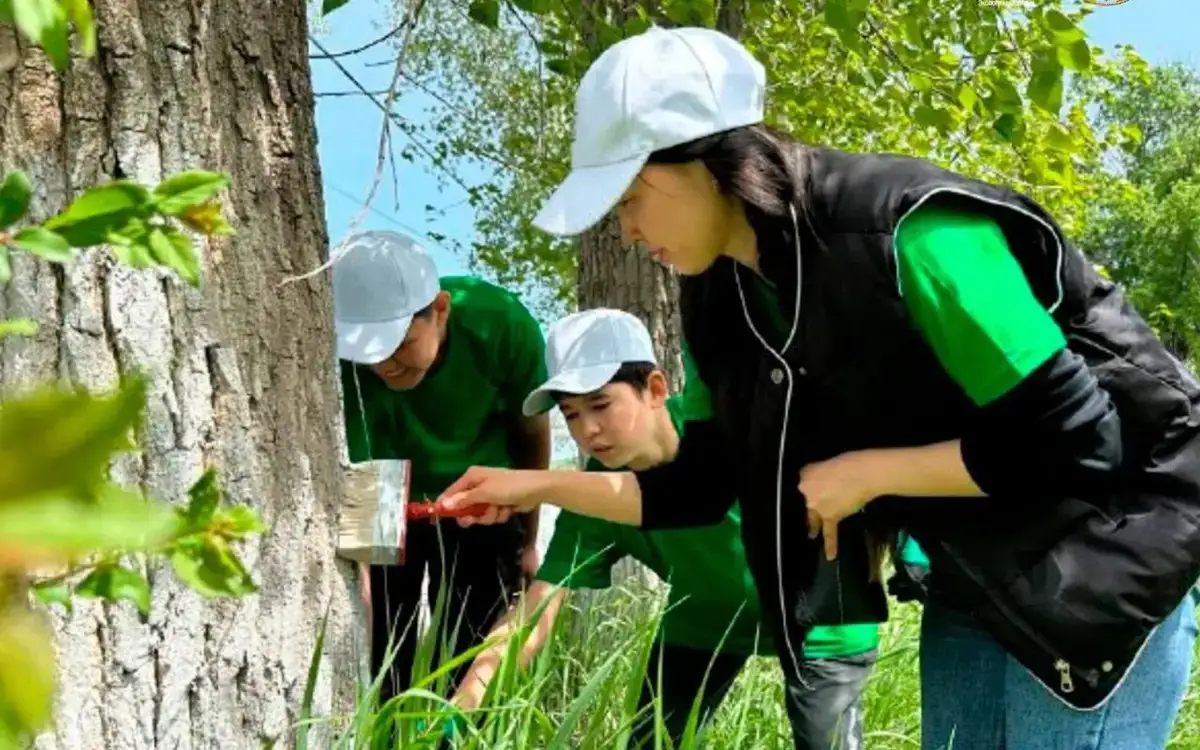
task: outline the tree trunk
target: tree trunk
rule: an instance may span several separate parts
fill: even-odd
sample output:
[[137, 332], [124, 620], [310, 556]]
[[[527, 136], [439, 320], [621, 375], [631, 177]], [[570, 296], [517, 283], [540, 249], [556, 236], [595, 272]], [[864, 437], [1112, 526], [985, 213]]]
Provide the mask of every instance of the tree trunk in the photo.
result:
[[167, 174], [192, 166], [228, 171], [234, 182], [224, 199], [237, 236], [216, 240], [204, 251], [205, 285], [199, 292], [154, 272], [129, 270], [99, 251], [64, 269], [17, 255], [13, 280], [2, 292], [0, 315], [35, 317], [42, 326], [33, 339], [6, 338], [0, 348], [0, 381], [6, 387], [63, 377], [97, 390], [112, 388], [121, 372], [142, 371], [151, 381], [140, 455], [118, 461], [113, 475], [159, 498], [178, 502], [207, 465], [218, 466], [229, 500], [254, 505], [272, 531], [240, 548], [262, 591], [248, 599], [206, 601], [183, 587], [165, 570], [152, 571], [153, 612], [144, 623], [129, 605], [109, 606], [79, 599], [71, 615], [57, 616], [60, 683], [56, 728], [36, 745], [67, 750], [258, 747], [268, 739], [290, 747], [319, 623], [329, 617], [313, 713], [323, 715], [349, 708], [356, 669], [354, 573], [333, 559], [337, 510], [343, 485], [339, 463], [330, 297], [324, 276], [278, 288], [283, 277], [318, 267], [326, 244], [306, 43], [305, 3], [276, 0], [182, 0], [178, 2], [95, 0], [100, 46], [95, 60], [76, 60], [69, 75], [56, 76], [39, 50], [29, 48], [9, 27], [0, 28], [0, 59], [15, 67], [0, 73], [0, 164], [26, 170], [36, 187], [34, 218], [46, 218], [89, 185], [121, 176], [152, 184]]
[[[678, 283], [673, 272], [654, 262], [644, 250], [623, 246], [615, 217], [610, 214], [605, 220], [581, 236], [579, 248], [578, 306], [581, 310], [602, 307], [622, 309], [639, 317], [648, 327], [661, 366], [668, 378], [673, 392], [679, 392], [683, 387], [682, 333], [678, 307]], [[736, 37], [740, 36], [746, 0], [725, 0], [718, 9], [718, 28]], [[582, 13], [585, 25], [598, 15], [604, 17], [604, 10], [621, 19], [628, 11], [619, 0], [592, 0], [600, 13]], [[613, 573], [620, 580], [635, 574], [650, 583], [656, 578], [649, 570], [631, 560], [624, 560]], [[582, 37], [590, 44], [596, 44], [595, 30], [584, 26]]]

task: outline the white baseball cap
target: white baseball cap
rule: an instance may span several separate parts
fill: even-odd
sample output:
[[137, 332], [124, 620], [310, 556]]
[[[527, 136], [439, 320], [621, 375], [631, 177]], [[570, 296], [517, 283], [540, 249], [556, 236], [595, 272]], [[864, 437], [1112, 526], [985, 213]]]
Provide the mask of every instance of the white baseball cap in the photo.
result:
[[577, 235], [601, 220], [633, 182], [651, 153], [721, 132], [762, 122], [764, 117], [765, 75], [763, 66], [740, 43], [717, 31], [704, 28], [651, 29], [621, 41], [604, 51], [587, 70], [576, 92], [571, 171], [532, 222], [540, 229], [554, 235]]
[[634, 362], [658, 363], [648, 330], [637, 317], [619, 310], [601, 308], [570, 314], [550, 326], [546, 346], [546, 361], [549, 379], [525, 398], [522, 411], [527, 417], [543, 413], [554, 407], [553, 393], [586, 394], [599, 390], [608, 384], [623, 364]]
[[430, 255], [410, 237], [398, 232], [384, 230], [363, 232], [348, 239], [342, 255], [332, 266], [337, 358], [361, 364], [375, 364], [389, 358], [404, 340], [414, 315], [432, 303], [441, 289], [437, 269]]

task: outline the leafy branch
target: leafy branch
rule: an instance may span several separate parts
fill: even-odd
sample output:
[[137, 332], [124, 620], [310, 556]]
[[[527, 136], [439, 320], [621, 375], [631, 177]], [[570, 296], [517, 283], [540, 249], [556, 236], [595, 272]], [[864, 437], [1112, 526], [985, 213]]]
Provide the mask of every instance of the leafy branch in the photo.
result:
[[[186, 506], [172, 507], [108, 480], [110, 464], [118, 454], [132, 452], [147, 398], [144, 380], [129, 376], [114, 393], [97, 395], [67, 384], [48, 385], [0, 403], [0, 750], [24, 747], [52, 722], [56, 669], [53, 633], [42, 605], [71, 606], [72, 596], [132, 603], [144, 617], [151, 611], [152, 591], [143, 569], [157, 561], [168, 561], [178, 579], [205, 597], [243, 596], [258, 589], [232, 545], [266, 529], [250, 506], [224, 504], [215, 471], [209, 468], [191, 488]], [[194, 288], [201, 284], [202, 264], [190, 232], [208, 239], [232, 233], [217, 196], [231, 181], [225, 173], [191, 170], [169, 176], [153, 187], [122, 179], [87, 189], [59, 213], [39, 223], [27, 221], [35, 190], [23, 171], [8, 172], [0, 185], [0, 287], [12, 279], [11, 254], [21, 251], [53, 263], [71, 263], [86, 248], [109, 246], [118, 260], [132, 267], [169, 269]], [[25, 38], [41, 47], [57, 71], [70, 65], [70, 31], [75, 30], [81, 55], [94, 56], [97, 38], [88, 0], [0, 0], [0, 23], [12, 23]], [[0, 337], [36, 333], [36, 322], [28, 319], [0, 320]]]

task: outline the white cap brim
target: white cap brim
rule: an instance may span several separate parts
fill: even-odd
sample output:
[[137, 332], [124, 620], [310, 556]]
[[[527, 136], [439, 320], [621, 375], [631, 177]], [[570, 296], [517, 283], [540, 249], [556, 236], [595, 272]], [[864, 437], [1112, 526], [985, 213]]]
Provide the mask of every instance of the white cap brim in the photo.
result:
[[551, 410], [555, 406], [554, 393], [565, 393], [575, 395], [587, 394], [599, 390], [609, 383], [621, 367], [620, 363], [606, 363], [560, 372], [528, 395], [523, 404], [523, 415], [528, 416], [536, 416]]
[[562, 236], [578, 235], [598, 223], [616, 204], [635, 179], [649, 157], [648, 153], [630, 159], [600, 166], [576, 168], [572, 170], [547, 201], [534, 219], [533, 224], [539, 229], [550, 234]]
[[338, 358], [360, 364], [373, 365], [388, 359], [402, 343], [414, 317], [410, 315], [396, 320], [374, 323], [351, 323], [335, 320], [335, 327]]

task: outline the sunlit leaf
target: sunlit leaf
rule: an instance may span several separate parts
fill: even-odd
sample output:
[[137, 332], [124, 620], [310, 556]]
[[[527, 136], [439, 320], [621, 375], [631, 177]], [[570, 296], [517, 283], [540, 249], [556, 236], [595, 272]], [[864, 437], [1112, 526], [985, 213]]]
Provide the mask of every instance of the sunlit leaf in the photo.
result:
[[1063, 100], [1063, 70], [1055, 55], [1046, 52], [1035, 55], [1032, 62], [1032, 74], [1029, 81], [1027, 92], [1030, 101], [1055, 117], [1059, 115]]
[[113, 485], [107, 485], [100, 489], [93, 500], [82, 500], [74, 497], [54, 496], [0, 502], [0, 548], [42, 562], [67, 559], [71, 556], [94, 552], [114, 552], [126, 550], [145, 550], [167, 542], [179, 533], [182, 525], [177, 515], [165, 504], [147, 501], [135, 492]]
[[182, 210], [176, 217], [192, 230], [207, 236], [216, 236], [233, 234], [233, 230], [223, 217], [221, 204], [216, 199]]
[[1087, 71], [1091, 65], [1091, 50], [1086, 40], [1081, 39], [1065, 46], [1058, 46], [1057, 51], [1057, 56], [1060, 62], [1064, 67], [1074, 71]]
[[151, 591], [148, 583], [142, 573], [119, 565], [106, 564], [96, 568], [76, 586], [75, 593], [83, 597], [102, 599], [113, 602], [125, 600], [134, 604], [143, 616], [148, 615], [151, 607]]
[[188, 494], [189, 502], [183, 513], [189, 528], [193, 530], [201, 530], [207, 528], [220, 504], [221, 498], [221, 492], [216, 471], [209, 468], [190, 488]]
[[94, 56], [96, 49], [96, 34], [92, 10], [88, 0], [60, 0], [76, 30], [79, 36], [81, 52], [86, 57]]
[[196, 287], [200, 281], [200, 264], [191, 240], [181, 232], [173, 227], [165, 226], [151, 228], [148, 235], [148, 245], [150, 254], [154, 261], [160, 265], [173, 270], [187, 283]]
[[60, 580], [56, 580], [49, 582], [35, 582], [31, 587], [31, 593], [38, 602], [46, 606], [59, 605], [68, 611], [72, 609], [71, 589], [66, 583]]
[[113, 454], [132, 448], [131, 434], [140, 419], [145, 397], [145, 387], [141, 380], [129, 379], [116, 393], [98, 396], [79, 389], [51, 386], [20, 397], [11, 397], [0, 405], [0, 504], [23, 498], [70, 491], [91, 486], [104, 477]]
[[62, 235], [73, 247], [89, 247], [107, 242], [110, 234], [121, 230], [131, 219], [148, 215], [151, 209], [150, 193], [144, 186], [128, 181], [115, 181], [101, 186], [90, 188], [68, 206], [65, 211], [45, 222], [44, 226]]
[[208, 597], [239, 596], [255, 592], [257, 587], [240, 560], [222, 538], [202, 538], [178, 545], [170, 554], [171, 563], [178, 578], [199, 593]]
[[62, 235], [40, 226], [22, 228], [13, 238], [13, 244], [26, 251], [50, 261], [62, 263], [72, 260], [76, 252]]
[[37, 332], [38, 328], [36, 321], [27, 318], [0, 319], [0, 339], [13, 335], [26, 336], [32, 336]]
[[185, 210], [205, 203], [230, 184], [229, 174], [199, 170], [189, 170], [171, 176], [159, 184], [152, 193], [157, 210], [166, 215], [175, 215]]

